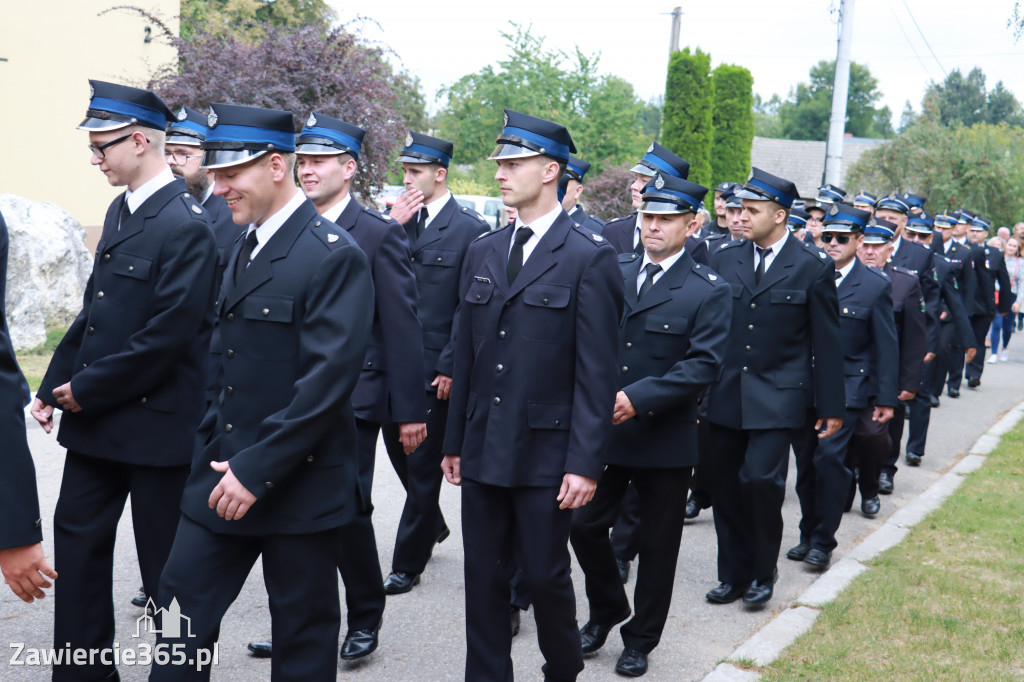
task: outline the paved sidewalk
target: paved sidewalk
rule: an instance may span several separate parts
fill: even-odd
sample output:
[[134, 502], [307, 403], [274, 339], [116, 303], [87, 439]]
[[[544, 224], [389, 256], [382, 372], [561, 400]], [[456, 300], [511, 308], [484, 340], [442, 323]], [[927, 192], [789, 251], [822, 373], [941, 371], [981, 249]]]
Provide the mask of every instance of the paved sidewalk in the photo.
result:
[[[706, 602], [703, 594], [716, 584], [716, 543], [711, 513], [705, 512], [684, 531], [670, 617], [661, 644], [650, 656], [650, 670], [644, 679], [655, 681], [700, 680], [783, 610], [796, 622], [805, 607], [790, 609], [820, 575], [780, 557], [780, 580], [769, 609], [750, 611], [737, 604], [717, 607]], [[369, 682], [462, 680], [464, 660], [463, 576], [458, 490], [445, 483], [441, 503], [453, 532], [449, 540], [437, 548], [420, 585], [408, 594], [389, 598], [379, 650], [359, 665], [338, 665], [338, 679]], [[845, 515], [832, 565], [838, 565], [853, 546], [940, 478], [1002, 414], [1024, 399], [1024, 361], [987, 365], [981, 389], [964, 391], [958, 401], [943, 396], [941, 408], [934, 411], [927, 455], [920, 469], [901, 466], [894, 495], [882, 497], [882, 513], [870, 520], [855, 512]], [[221, 632], [220, 661], [212, 676], [214, 680], [249, 682], [270, 678], [270, 661], [252, 659], [245, 653], [245, 642], [270, 636], [270, 619], [258, 564], [226, 618]], [[52, 645], [52, 598], [32, 605], [23, 604], [4, 587], [0, 592], [0, 650], [0, 681], [12, 682], [49, 680], [49, 669], [8, 665], [13, 651], [7, 644], [18, 642], [41, 649]], [[116, 551], [114, 584], [118, 639], [122, 648], [136, 645], [133, 636], [140, 611], [127, 603], [140, 587], [129, 514], [122, 519]], [[393, 541], [404, 494], [381, 447], [375, 481], [375, 521], [384, 573], [389, 571]], [[28, 437], [36, 462], [46, 538], [45, 547], [52, 558], [51, 521], [63, 467], [64, 451], [32, 422]], [[512, 647], [519, 680], [540, 680], [542, 661], [537, 645], [535, 626], [529, 612]], [[619, 680], [613, 670], [622, 642], [614, 631], [603, 650], [588, 660], [580, 681]], [[798, 540], [799, 507], [793, 487], [796, 466], [792, 466], [784, 512], [786, 524], [782, 553]], [[580, 570], [574, 569], [580, 623], [588, 620]], [[146, 679], [146, 668], [121, 666], [121, 678], [127, 682]]]

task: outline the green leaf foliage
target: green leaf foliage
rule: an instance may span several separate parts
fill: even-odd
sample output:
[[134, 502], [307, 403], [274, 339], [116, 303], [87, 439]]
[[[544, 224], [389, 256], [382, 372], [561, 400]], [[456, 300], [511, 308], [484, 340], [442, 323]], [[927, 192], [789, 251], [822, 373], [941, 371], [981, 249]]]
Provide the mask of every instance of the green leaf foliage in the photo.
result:
[[752, 142], [754, 134], [753, 79], [749, 70], [740, 66], [722, 64], [715, 69], [712, 75], [714, 86], [714, 100], [713, 119], [714, 133], [711, 159], [712, 169], [712, 187], [725, 181], [742, 182], [749, 176]]
[[[810, 69], [810, 83], [800, 83], [792, 90], [788, 99], [779, 105], [778, 114], [782, 137], [786, 139], [803, 140], [825, 140], [828, 134], [836, 62], [823, 60]], [[877, 88], [877, 82], [866, 65], [851, 62], [846, 118], [845, 132], [857, 137], [887, 138], [892, 136], [891, 113], [888, 107], [875, 108], [883, 95]]]
[[968, 127], [951, 127], [926, 119], [917, 122], [888, 142], [865, 152], [848, 171], [848, 184], [880, 195], [892, 191], [911, 191], [928, 196], [927, 209], [930, 213], [963, 207], [980, 214], [998, 225], [1013, 225], [1024, 213], [1024, 197], [1019, 188], [1024, 185], [1024, 129], [1001, 123], [997, 125], [981, 123]]
[[698, 49], [693, 53], [688, 48], [671, 54], [668, 69], [660, 144], [690, 162], [689, 180], [710, 186], [712, 178], [711, 158], [712, 154], [713, 130], [714, 84], [711, 77], [710, 55]]
[[943, 82], [930, 85], [922, 101], [923, 116], [946, 126], [969, 126], [979, 123], [997, 124], [1002, 123], [1024, 127], [1024, 117], [1020, 104], [1000, 80], [991, 91], [986, 91], [986, 76], [977, 66], [965, 76], [957, 69], [952, 70]]

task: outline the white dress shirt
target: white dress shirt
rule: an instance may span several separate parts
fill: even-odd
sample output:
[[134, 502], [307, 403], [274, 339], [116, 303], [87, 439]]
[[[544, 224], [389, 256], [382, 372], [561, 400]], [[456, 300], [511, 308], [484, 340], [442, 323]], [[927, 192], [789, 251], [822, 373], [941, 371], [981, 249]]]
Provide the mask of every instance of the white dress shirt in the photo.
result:
[[852, 258], [849, 263], [841, 269], [837, 269], [836, 271], [840, 276], [836, 278], [835, 283], [837, 289], [845, 279], [854, 266], [856, 258]]
[[[786, 230], [781, 239], [768, 247], [768, 250], [765, 254], [765, 265], [764, 270], [766, 274], [771, 266], [779, 252], [780, 252], [789, 236], [788, 230]], [[758, 246], [755, 242], [754, 255], [754, 265], [755, 273], [759, 265], [761, 256], [758, 252]]]
[[[561, 205], [556, 205], [556, 208], [547, 214], [538, 218], [532, 222], [528, 224], [523, 223], [520, 217], [517, 217], [515, 224], [516, 231], [523, 226], [531, 228], [533, 232], [530, 238], [523, 246], [523, 262], [524, 266], [537, 244], [550, 228], [553, 223], [558, 217], [562, 211]], [[513, 232], [509, 252], [511, 255], [511, 249], [515, 242], [514, 237], [516, 232]]]
[[336, 223], [341, 214], [345, 209], [351, 200], [351, 193], [346, 193], [345, 197], [340, 201], [322, 212], [321, 215], [332, 222]]
[[[137, 190], [133, 191], [126, 189], [125, 194], [126, 202], [130, 213], [134, 214], [141, 206], [145, 201], [162, 188], [176, 180], [176, 176], [171, 172], [170, 167], [165, 165], [164, 169], [151, 179], [140, 186]], [[117, 228], [120, 229], [120, 222]]]
[[250, 257], [250, 263], [262, 248], [276, 233], [307, 198], [302, 192], [297, 190], [289, 202], [277, 212], [268, 218], [261, 225], [249, 224], [246, 236], [254, 230], [256, 234], [257, 244], [252, 251]]
[[424, 206], [428, 214], [424, 224], [424, 231], [429, 228], [434, 219], [451, 197], [451, 192], [446, 190], [444, 194], [439, 198], [432, 201]]
[[[652, 279], [652, 285], [658, 281], [682, 256], [685, 251], [685, 247], [677, 253], [671, 256], [665, 258], [660, 262], [656, 264], [661, 266], [661, 270], [655, 273]], [[646, 267], [649, 263], [653, 263], [648, 254], [645, 252], [637, 278], [636, 284], [638, 293], [641, 286], [646, 279]]]

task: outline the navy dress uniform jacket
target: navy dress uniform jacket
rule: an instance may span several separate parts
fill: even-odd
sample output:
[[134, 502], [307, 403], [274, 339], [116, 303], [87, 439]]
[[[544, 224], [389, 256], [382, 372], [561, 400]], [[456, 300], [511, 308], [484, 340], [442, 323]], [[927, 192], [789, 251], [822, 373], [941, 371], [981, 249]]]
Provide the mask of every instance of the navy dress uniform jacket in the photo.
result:
[[927, 352], [938, 353], [941, 345], [940, 338], [939, 313], [940, 297], [938, 284], [935, 279], [933, 274], [931, 253], [929, 248], [902, 238], [898, 248], [891, 258], [891, 262], [895, 265], [910, 271], [918, 276], [925, 302], [925, 310], [928, 333], [928, 341]]
[[614, 251], [603, 237], [581, 229], [563, 212], [539, 241], [513, 284], [508, 283], [506, 272], [513, 230], [506, 227], [481, 236], [470, 247], [463, 270], [462, 301], [456, 338], [455, 364], [444, 452], [461, 456], [461, 474], [468, 479], [495, 486], [559, 486], [566, 472], [597, 478], [602, 470], [611, 429], [611, 419], [617, 383], [616, 359], [617, 331], [623, 303], [622, 278]]
[[643, 259], [632, 253], [619, 255], [625, 287], [625, 306], [619, 332], [619, 388], [628, 396], [638, 416], [613, 427], [606, 463], [627, 467], [654, 468], [675, 468], [696, 466], [698, 462], [697, 437], [698, 397], [720, 374], [730, 327], [732, 291], [727, 282], [707, 267], [693, 261], [686, 251], [654, 284], [639, 301], [637, 295], [637, 279]]
[[898, 391], [905, 391], [917, 393], [920, 389], [923, 372], [923, 365], [921, 360], [926, 352], [926, 325], [923, 300], [918, 279], [914, 274], [888, 263], [883, 271], [889, 276], [892, 288], [893, 310], [897, 333], [899, 366]]
[[605, 224], [602, 220], [588, 214], [580, 207], [576, 206], [573, 211], [569, 215], [571, 219], [582, 227], [596, 234], [601, 234]]
[[4, 442], [0, 450], [0, 520], [0, 549], [24, 546], [42, 541], [41, 522], [33, 461], [27, 443], [24, 407], [28, 397], [27, 385], [17, 363], [6, 320], [5, 299], [9, 239], [5, 220], [0, 215], [0, 431]]
[[[235, 283], [233, 273], [243, 239], [233, 251], [216, 307], [224, 350], [223, 388], [201, 424], [190, 475], [182, 501], [182, 512], [194, 521], [215, 532], [229, 534], [307, 534], [341, 526], [352, 518], [356, 509], [356, 434], [351, 398], [369, 339], [373, 308], [373, 286], [366, 257], [345, 231], [318, 215], [312, 203], [306, 199], [262, 248]], [[209, 468], [210, 461], [229, 461], [233, 474], [258, 500], [241, 520], [225, 521], [206, 505], [210, 494], [223, 475]]]
[[459, 287], [465, 255], [472, 241], [490, 230], [489, 225], [473, 211], [460, 205], [452, 196], [431, 220], [430, 225], [419, 238], [416, 233], [416, 221], [412, 220], [404, 226], [411, 249], [411, 259], [418, 290], [416, 308], [423, 330], [424, 363], [423, 367], [424, 389], [429, 392], [435, 391], [430, 384], [439, 373], [450, 377], [454, 370], [454, 332], [460, 300]]
[[808, 408], [814, 407], [820, 418], [845, 416], [838, 307], [832, 260], [819, 249], [789, 236], [759, 283], [755, 283], [754, 246], [750, 241], [732, 241], [716, 250], [712, 257], [712, 269], [730, 283], [732, 288], [732, 332], [729, 337], [722, 378], [710, 388], [708, 418], [715, 423], [736, 430], [799, 428], [806, 424]]
[[117, 229], [124, 195], [110, 204], [80, 313], [58, 346], [37, 395], [42, 401], [55, 406], [52, 391], [70, 380], [72, 392], [83, 411], [63, 415], [57, 440], [67, 449], [94, 457], [147, 466], [183, 466], [190, 462], [195, 428], [202, 417], [213, 312], [216, 249], [206, 213], [192, 197], [186, 197], [184, 182], [176, 179], [153, 194]]
[[[241, 233], [247, 229], [235, 224], [226, 202], [222, 197], [211, 194], [202, 205], [208, 211], [216, 245], [217, 255], [217, 265], [215, 279], [215, 289], [219, 289], [233, 245]], [[215, 321], [213, 328], [211, 343], [206, 393], [207, 403], [211, 403], [217, 396], [220, 384], [220, 374], [222, 366], [221, 344], [219, 336], [219, 328]]]
[[426, 415], [425, 394], [421, 387], [420, 376], [424, 365], [422, 344], [416, 341], [423, 338], [422, 326], [417, 316], [417, 293], [408, 240], [401, 224], [371, 209], [362, 207], [353, 197], [338, 218], [337, 224], [348, 232], [366, 255], [374, 285], [374, 312], [371, 338], [352, 399], [356, 417], [376, 424], [424, 422]]
[[940, 311], [948, 312], [947, 318], [942, 324], [950, 323], [954, 324], [963, 348], [975, 347], [976, 341], [963, 300], [963, 284], [957, 275], [963, 275], [963, 262], [956, 263], [948, 257], [940, 254], [934, 254], [936, 278], [940, 285], [941, 303]]
[[893, 310], [892, 286], [887, 275], [854, 259], [852, 268], [837, 288], [843, 356], [845, 397], [847, 410], [864, 409], [873, 397], [877, 406], [897, 406], [899, 365], [898, 342]]
[[975, 317], [995, 314], [994, 290], [994, 282], [988, 264], [984, 248], [975, 244], [968, 243], [964, 245], [969, 249], [968, 257], [964, 261], [964, 302], [969, 317]]

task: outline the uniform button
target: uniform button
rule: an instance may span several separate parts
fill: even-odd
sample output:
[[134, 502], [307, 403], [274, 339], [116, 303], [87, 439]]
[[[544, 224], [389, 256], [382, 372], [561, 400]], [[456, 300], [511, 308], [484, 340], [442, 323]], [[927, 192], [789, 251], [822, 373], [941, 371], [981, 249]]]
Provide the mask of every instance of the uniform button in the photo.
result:
[[99, 291], [96, 296], [98, 300], [104, 298], [104, 294], [105, 295], [103, 291]]
[[750, 345], [746, 345], [748, 346], [745, 346], [745, 350], [748, 352], [752, 351], [751, 350], [751, 346]]
[[548, 305], [549, 303], [549, 299], [544, 297], [543, 302], [544, 305]]
[[231, 424], [226, 424], [225, 427], [225, 433], [229, 433], [233, 432], [233, 425]]
[[754, 329], [754, 325], [750, 324], [749, 326], [748, 324], [748, 330], [753, 331]]
[[499, 338], [500, 339], [505, 339], [507, 335], [505, 331], [503, 330], [501, 332], [500, 330], [498, 336]]
[[649, 411], [647, 414], [647, 416], [652, 417], [654, 416], [654, 412], [653, 411]]
[[668, 324], [664, 324], [666, 325], [663, 325], [663, 329], [667, 330], [669, 329], [669, 325]]
[[512, 306], [511, 305], [512, 301], [506, 301], [504, 305], [506, 307]]
[[310, 456], [307, 456], [306, 460], [308, 463], [312, 463], [314, 460], [314, 456], [312, 455], [308, 455]]
[[749, 372], [749, 368], [747, 366], [743, 366], [745, 367], [742, 367], [742, 371], [746, 373]]
[[264, 483], [264, 484], [267, 489], [272, 489], [274, 486], [273, 482], [268, 481]]
[[87, 368], [87, 363], [82, 363], [81, 368], [82, 366], [82, 370], [83, 369]]
[[496, 371], [500, 373], [504, 370], [503, 364], [498, 364], [496, 367]]
[[371, 361], [367, 362], [367, 368], [372, 368], [374, 365], [373, 361]]
[[555, 427], [560, 426], [560, 422], [561, 423], [559, 419], [555, 419], [554, 422]]
[[756, 309], [756, 303], [753, 303], [753, 301], [750, 305], [750, 309], [752, 310]]
[[270, 311], [269, 312], [269, 308], [263, 308], [261, 312], [263, 316], [268, 316]]
[[411, 261], [415, 263], [417, 258], [413, 257], [412, 256]]
[[228, 349], [225, 353], [225, 355], [228, 359], [232, 359], [235, 355], [235, 353], [232, 349]]
[[233, 321], [235, 317], [233, 313], [228, 313], [226, 316], [226, 320], [230, 322], [231, 321]]
[[234, 388], [231, 386], [227, 386], [225, 390], [226, 395], [230, 396], [234, 394]]
[[628, 373], [629, 368], [627, 367], [629, 366], [622, 366], [621, 370], [623, 374], [624, 373]]
[[110, 261], [111, 257], [112, 256], [108, 253], [105, 253], [103, 256], [103, 260], [106, 262]]
[[91, 326], [88, 329], [88, 334], [90, 335], [94, 335], [95, 333], [95, 328]]
[[439, 257], [435, 260], [438, 262], [442, 262], [443, 260], [443, 258], [441, 257]]
[[494, 405], [500, 405], [501, 401], [500, 397], [494, 397], [493, 402]]
[[134, 266], [131, 265], [127, 267], [129, 273], [134, 271]]
[[476, 300], [481, 300], [481, 295], [479, 294], [476, 295]]
[[632, 348], [632, 346], [631, 342], [626, 342], [625, 347], [627, 350]]
[[148, 399], [145, 396], [141, 398], [141, 402], [142, 404], [146, 404]]

